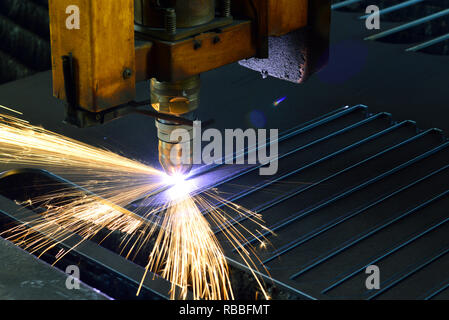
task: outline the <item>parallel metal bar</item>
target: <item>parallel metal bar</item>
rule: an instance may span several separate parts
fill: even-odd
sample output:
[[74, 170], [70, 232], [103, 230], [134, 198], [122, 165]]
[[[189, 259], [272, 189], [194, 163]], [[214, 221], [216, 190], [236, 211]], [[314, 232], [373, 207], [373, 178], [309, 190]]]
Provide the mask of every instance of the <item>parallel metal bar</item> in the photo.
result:
[[430, 15], [399, 26], [367, 37], [363, 40], [375, 40], [407, 29], [436, 19], [444, 16], [449, 15], [449, 9], [446, 9], [439, 12]]
[[434, 45], [449, 39], [449, 33], [444, 35], [443, 35], [436, 38], [417, 45], [409, 48], [404, 51], [411, 52], [415, 52]]
[[[365, 143], [375, 139], [389, 132], [393, 129], [396, 129], [396, 125], [381, 131], [373, 135], [359, 141], [346, 147], [317, 160], [310, 163], [304, 166], [289, 172], [275, 179], [257, 185], [248, 190], [238, 193], [229, 201], [235, 201], [279, 181], [280, 181], [294, 174], [296, 174], [302, 171], [332, 158], [338, 155], [355, 148]], [[294, 192], [298, 193], [302, 192], [302, 188], [282, 197], [274, 200], [276, 204], [281, 202], [295, 195]], [[258, 207], [254, 208], [253, 207], [253, 211], [260, 211], [265, 210], [272, 206], [271, 202]], [[226, 226], [233, 225], [241, 222], [247, 219], [246, 217], [242, 217], [232, 221], [227, 222]], [[223, 204], [217, 204], [217, 209], [225, 205]], [[415, 123], [410, 121], [405, 121], [400, 124], [409, 123]], [[202, 213], [207, 213], [206, 210]], [[375, 116], [382, 115], [379, 114]], [[370, 118], [365, 120], [372, 119]], [[428, 131], [432, 131], [432, 129]], [[216, 232], [220, 232], [219, 230]]]
[[[404, 141], [395, 146], [386, 149], [380, 152], [346, 168], [321, 180], [304, 188], [299, 189], [287, 195], [280, 198], [276, 199], [276, 201], [265, 205], [261, 207], [256, 207], [253, 211], [261, 212], [292, 197], [302, 193], [339, 175], [365, 163], [390, 151], [403, 145], [403, 144], [409, 140], [404, 140]], [[357, 143], [365, 143], [388, 133], [406, 124], [415, 122], [409, 121], [404, 121], [374, 135], [362, 140]], [[299, 217], [298, 213], [296, 213], [291, 216], [285, 220], [275, 225], [269, 227], [271, 231], [276, 231], [290, 224], [298, 219]], [[259, 237], [255, 237], [248, 241], [242, 246], [245, 246], [271, 233], [267, 231], [262, 233]], [[310, 211], [315, 209], [313, 208], [308, 210]], [[409, 139], [415, 139], [414, 137]]]
[[[278, 158], [278, 160], [282, 159], [300, 151], [302, 151], [308, 148], [325, 141], [368, 123], [377, 119], [381, 117], [386, 116], [391, 118], [391, 114], [387, 113], [380, 113], [372, 116], [368, 118], [346, 127], [342, 129], [332, 133], [326, 136], [313, 141], [307, 144], [290, 151], [284, 154]], [[303, 167], [298, 169], [291, 171], [275, 179], [271, 180], [267, 182], [263, 182], [255, 186], [248, 190], [238, 193], [230, 200], [234, 201], [274, 183], [300, 171], [306, 167]], [[218, 186], [258, 169], [260, 167], [258, 166], [250, 169], [246, 171], [219, 182], [216, 184], [208, 188], [218, 187]], [[323, 158], [319, 160], [321, 162], [328, 159], [327, 158]], [[219, 204], [218, 207], [223, 206], [223, 204]], [[315, 162], [312, 164], [316, 164], [320, 162]]]
[[410, 215], [422, 209], [435, 202], [440, 200], [449, 194], [449, 190], [446, 191], [431, 199], [426, 201], [413, 209], [409, 210], [395, 218], [390, 220], [383, 224], [379, 225], [370, 231], [359, 236], [345, 245], [341, 247], [336, 250], [335, 249], [330, 253], [296, 273], [289, 278], [293, 279], [312, 269], [340, 253], [346, 250], [356, 244], [362, 241], [376, 233], [384, 229]]
[[332, 10], [338, 9], [356, 3], [363, 1], [361, 0], [347, 0], [334, 4], [331, 6]]
[[[67, 234], [63, 240], [56, 240], [51, 234], [43, 232], [38, 233], [55, 242], [62, 247], [68, 252], [73, 252], [79, 255], [88, 261], [101, 266], [106, 269], [130, 281], [137, 289], [141, 282], [145, 291], [148, 291], [162, 299], [169, 299], [170, 286], [170, 282], [164, 279], [160, 276], [151, 272], [150, 271], [144, 279], [145, 268], [107, 249], [98, 245], [90, 240], [84, 239], [77, 234], [66, 231]], [[1, 207], [0, 214], [5, 216], [21, 225], [27, 226], [36, 219], [36, 212], [32, 211], [25, 207], [18, 205], [13, 201], [2, 196], [0, 196]], [[188, 297], [191, 298], [191, 292]]]
[[[360, 190], [399, 171], [417, 162], [422, 160], [448, 146], [449, 144], [448, 142], [423, 154], [386, 172], [375, 177], [342, 193], [341, 193], [325, 202], [306, 211], [300, 214], [295, 216], [289, 221], [283, 223], [290, 223], [323, 208], [333, 203], [350, 195], [355, 192]], [[309, 237], [307, 238], [303, 238], [297, 239], [290, 243], [284, 246], [276, 252], [273, 256], [263, 261], [265, 263], [269, 262], [279, 256], [312, 239], [314, 237]], [[401, 146], [411, 142], [415, 140], [421, 136], [429, 133], [435, 129], [430, 129], [420, 134], [407, 140], [389, 149], [393, 149]]]
[[[306, 148], [310, 147], [316, 144], [327, 140], [333, 137], [346, 132], [350, 130], [358, 127], [366, 123], [376, 119], [381, 116], [387, 116], [391, 118], [391, 114], [389, 113], [383, 112], [367, 118], [355, 123], [342, 129], [338, 131], [321, 138], [313, 141], [303, 146], [297, 148], [279, 156], [278, 160], [282, 159], [291, 155]], [[267, 164], [261, 164], [244, 171], [237, 175], [234, 175], [227, 179], [222, 180], [211, 187], [216, 187], [220, 185], [235, 179], [241, 176], [256, 170]], [[306, 127], [287, 135], [284, 139], [312, 129], [328, 122], [337, 118], [330, 117], [330, 120], [326, 120], [325, 122], [319, 121], [321, 122], [311, 124]], [[351, 110], [347, 110], [352, 112], [356, 110], [356, 109]], [[350, 112], [344, 113], [349, 114]], [[336, 117], [338, 118], [342, 116]]]
[[[379, 16], [385, 14], [399, 10], [413, 5], [427, 0], [410, 0], [391, 6], [380, 10], [378, 14]], [[360, 16], [359, 19], [363, 20], [369, 17], [371, 15], [367, 14], [366, 15]]]
[[[380, 136], [389, 131], [391, 127], [387, 129], [379, 132], [367, 138], [361, 140], [334, 153], [328, 155], [303, 167], [296, 169], [268, 182], [264, 182], [252, 187], [251, 189], [236, 194], [232, 201], [235, 201], [249, 194], [259, 190], [279, 181], [284, 179], [305, 169], [320, 163], [342, 153], [352, 149], [360, 145], [376, 138]], [[375, 115], [356, 123], [349, 126], [341, 130], [335, 132], [329, 135], [298, 148], [285, 155], [290, 155], [297, 152], [302, 151], [307, 148], [315, 145], [322, 142], [330, 139], [366, 124], [383, 116], [391, 117], [390, 113], [380, 113]], [[254, 209], [258, 211], [258, 208]]]
[[364, 105], [357, 105], [352, 107], [346, 106], [341, 108], [320, 117], [316, 118], [298, 126], [289, 129], [284, 132], [279, 139], [279, 143], [280, 142], [294, 136], [311, 130], [324, 124], [326, 124], [334, 120], [341, 118], [346, 115], [350, 114], [357, 111], [362, 111], [366, 114], [368, 107]]
[[[448, 165], [414, 182], [413, 183], [399, 189], [392, 193], [387, 195], [364, 207], [352, 213], [345, 215], [343, 215], [320, 227], [310, 232], [304, 236], [300, 238], [295, 240], [284, 247], [289, 246], [293, 243], [300, 245], [314, 238], [347, 221], [372, 208], [386, 200], [412, 187], [433, 176], [440, 173], [445, 170], [449, 168], [449, 165]], [[276, 231], [280, 228], [271, 228], [272, 233]], [[263, 235], [267, 236], [268, 232]], [[314, 208], [310, 210], [314, 211]], [[281, 248], [277, 250], [283, 250]]]
[[[340, 171], [329, 176], [304, 188], [301, 188], [293, 192], [276, 199], [276, 201], [263, 204], [252, 209], [259, 212], [262, 210], [265, 210], [288, 199], [301, 193], [327, 181], [330, 179], [335, 177], [368, 161], [373, 159], [377, 156], [387, 152], [388, 147], [387, 149], [375, 155], [369, 157]], [[353, 144], [337, 151], [340, 155], [342, 150], [347, 151], [356, 147], [374, 140], [387, 134], [407, 124], [411, 124], [415, 125], [415, 122], [408, 120], [396, 124], [386, 129], [376, 133]], [[333, 153], [325, 157], [334, 156], [335, 153]]]
[[444, 285], [431, 293], [432, 294], [427, 295], [423, 300], [429, 300], [433, 298], [442, 292], [449, 288], [449, 281], [446, 281]]
[[[354, 129], [363, 125], [379, 118], [383, 116], [387, 116], [391, 118], [391, 114], [387, 113], [380, 113], [350, 125], [342, 129], [332, 133], [326, 136], [313, 141], [288, 152], [278, 157], [278, 160], [282, 159], [300, 151], [302, 151], [317, 144], [325, 141]], [[235, 176], [230, 177], [229, 179], [223, 180], [212, 187], [216, 187], [220, 185], [235, 179], [241, 176], [249, 173], [258, 169], [264, 165], [259, 165], [261, 166], [254, 167], [250, 169]], [[261, 188], [272, 183], [271, 181], [264, 184], [260, 184]], [[257, 190], [251, 189], [257, 192]]]
[[[346, 106], [331, 112], [325, 115], [312, 120], [298, 126], [290, 129], [283, 133], [278, 140], [279, 143], [287, 139], [315, 128], [328, 123], [332, 121], [359, 110], [367, 111], [368, 107], [363, 105], [357, 105], [352, 107]], [[269, 143], [264, 144], [259, 146], [255, 145], [248, 147], [248, 149], [243, 152], [240, 152], [235, 155], [225, 155], [222, 160], [222, 163], [226, 163], [226, 159], [228, 159], [232, 156], [233, 157], [239, 157], [247, 154], [252, 151], [256, 150], [269, 145]], [[214, 164], [208, 165], [195, 170], [195, 172], [188, 178], [190, 179], [201, 174], [203, 174], [223, 165], [221, 164]], [[258, 165], [257, 169], [261, 167]]]
[[368, 297], [368, 300], [371, 300], [376, 297], [388, 290], [412, 275], [421, 270], [425, 267], [431, 264], [444, 256], [448, 253], [449, 253], [449, 248], [447, 248], [438, 254], [427, 260], [423, 263], [405, 274], [399, 278], [388, 285], [379, 290], [375, 293]]
[[363, 266], [355, 270], [331, 285], [321, 291], [322, 295], [328, 292], [341, 284], [354, 276], [360, 272], [366, 269], [366, 267], [372, 265], [389, 256], [410, 244], [419, 239], [443, 225], [448, 222], [449, 222], [449, 218], [446, 218], [431, 227], [420, 233], [414, 236], [408, 240], [392, 248], [387, 250], [382, 254], [375, 259], [367, 263]]
[[312, 129], [332, 121], [354, 112], [358, 111], [362, 111], [366, 113], [368, 111], [368, 107], [364, 105], [357, 105], [351, 107], [347, 106], [340, 108], [327, 114], [314, 119], [300, 125], [287, 130], [283, 133], [281, 139], [285, 139]]

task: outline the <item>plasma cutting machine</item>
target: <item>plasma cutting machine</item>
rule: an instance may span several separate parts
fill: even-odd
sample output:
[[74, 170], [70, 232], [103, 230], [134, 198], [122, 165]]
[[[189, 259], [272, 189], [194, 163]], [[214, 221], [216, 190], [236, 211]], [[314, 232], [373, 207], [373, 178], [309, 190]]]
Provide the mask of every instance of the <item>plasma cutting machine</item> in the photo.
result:
[[[449, 0], [417, 1], [357, 1], [333, 0], [331, 55], [328, 66], [304, 85], [297, 85], [271, 78], [262, 80], [259, 74], [234, 64], [202, 75], [201, 107], [197, 115], [205, 119], [209, 113], [216, 118], [219, 129], [256, 125], [249, 116], [259, 111], [265, 118], [265, 128], [279, 128], [279, 171], [271, 177], [260, 176], [256, 166], [214, 166], [188, 178], [204, 197], [213, 188], [229, 201], [262, 215], [266, 225], [275, 235], [263, 230], [242, 245], [246, 248], [266, 237], [267, 245], [254, 247], [261, 262], [258, 266], [272, 299], [449, 299], [449, 220], [447, 209], [449, 205], [449, 141], [445, 132], [449, 131], [447, 86], [449, 42], [446, 37]], [[54, 297], [95, 299], [104, 294], [115, 299], [168, 299], [171, 284], [157, 275], [146, 277], [139, 298], [136, 294], [147, 264], [151, 244], [132, 261], [121, 256], [121, 234], [114, 234], [105, 242], [103, 235], [77, 246], [80, 236], [74, 233], [72, 238], [57, 244], [43, 255], [36, 251], [31, 255], [0, 238], [0, 259], [3, 264], [0, 281], [6, 289], [0, 292], [0, 298], [50, 299]], [[148, 118], [136, 114], [105, 125], [82, 130], [60, 124], [63, 108], [49, 93], [51, 73], [43, 72], [28, 78], [0, 86], [1, 104], [23, 113], [26, 120], [68, 137], [91, 144], [96, 141], [124, 146], [124, 151], [136, 150], [136, 159], [148, 159], [148, 150], [157, 149], [157, 140], [149, 141], [156, 129]], [[0, 233], [14, 226], [25, 227], [27, 222], [49, 209], [38, 204], [25, 207], [29, 199], [42, 199], [61, 191], [86, 192], [65, 177], [34, 169], [21, 169], [12, 164], [2, 163], [6, 172], [0, 176]], [[71, 120], [84, 121], [85, 126], [105, 122], [132, 111], [155, 115], [159, 119], [189, 125], [188, 115], [160, 113], [153, 109], [150, 102], [138, 103], [132, 101], [148, 99], [149, 93], [146, 82], [137, 84], [137, 96], [106, 104], [115, 107], [91, 113], [79, 106], [81, 77], [79, 59], [90, 47], [75, 52], [74, 46], [54, 56], [59, 70], [66, 71], [69, 77], [61, 76], [61, 99], [66, 86], [76, 99]], [[35, 5], [28, 9], [20, 3], [40, 4], [46, 15], [47, 0], [1, 0], [0, 5], [0, 33], [5, 36], [0, 43], [0, 58], [7, 53], [23, 65], [40, 64], [38, 45], [39, 41], [36, 21], [46, 26]], [[270, 60], [251, 59], [240, 62], [269, 75], [280, 69], [281, 55], [290, 44], [275, 52], [286, 37], [294, 38], [310, 52], [304, 72], [312, 70], [316, 42], [307, 43], [304, 38], [319, 40], [313, 34], [315, 26], [309, 26], [284, 36], [267, 38], [266, 46]], [[224, 250], [236, 300], [259, 299], [257, 282], [218, 226], [213, 230]], [[145, 40], [139, 32], [134, 49], [136, 66], [142, 65], [143, 45], [148, 46], [145, 63], [137, 80], [154, 78], [164, 81], [158, 71], [166, 60], [154, 56], [167, 40]], [[206, 53], [196, 60], [195, 55], [219, 46], [226, 40], [218, 28], [195, 36], [218, 35], [221, 41], [215, 44], [203, 39], [197, 50], [190, 50], [186, 57], [195, 58], [192, 68], [206, 61]], [[92, 288], [64, 291], [66, 278], [60, 271], [71, 265], [79, 266], [83, 282]], [[360, 17], [368, 4], [381, 7], [381, 30], [368, 30]], [[380, 289], [368, 289], [366, 268], [375, 265], [380, 269]], [[145, 212], [153, 198], [137, 200], [123, 207], [133, 213]], [[231, 15], [236, 19], [246, 20], [255, 29], [258, 19], [238, 15], [235, 0]], [[231, 217], [247, 229], [256, 230], [254, 223], [235, 214]], [[53, 268], [40, 263], [33, 255], [53, 266], [62, 249], [68, 253]], [[84, 10], [78, 1], [81, 21], [79, 31], [86, 27]], [[271, 104], [282, 95], [287, 99], [278, 106]], [[213, 225], [213, 215], [204, 211], [204, 217]], [[55, 203], [69, 200], [64, 196], [52, 199]], [[61, 7], [61, 19], [71, 16]], [[35, 41], [30, 41], [29, 29], [35, 31]], [[185, 46], [190, 49], [193, 44], [187, 37]], [[237, 48], [245, 44], [228, 41]], [[255, 44], [258, 38], [256, 30], [252, 35]], [[257, 69], [255, 64], [270, 61]], [[156, 195], [163, 197], [171, 188]], [[98, 58], [109, 51], [98, 51]], [[122, 74], [123, 62], [117, 72]], [[308, 16], [314, 13], [308, 6]]]
[[[240, 60], [241, 65], [262, 73], [264, 77], [269, 75], [286, 80], [300, 83], [326, 63], [328, 58], [330, 15], [330, 0], [100, 0], [49, 0], [50, 16], [54, 96], [67, 102], [66, 122], [81, 127], [86, 127], [104, 123], [133, 112], [137, 112], [155, 117], [159, 142], [159, 161], [168, 174], [179, 172], [184, 174], [190, 171], [192, 165], [188, 163], [177, 165], [172, 156], [180, 158], [184, 149], [182, 144], [169, 138], [172, 131], [179, 128], [190, 130], [200, 98], [200, 74]], [[136, 82], [150, 80], [151, 100], [136, 102]], [[79, 25], [70, 27], [70, 19], [79, 19]]]

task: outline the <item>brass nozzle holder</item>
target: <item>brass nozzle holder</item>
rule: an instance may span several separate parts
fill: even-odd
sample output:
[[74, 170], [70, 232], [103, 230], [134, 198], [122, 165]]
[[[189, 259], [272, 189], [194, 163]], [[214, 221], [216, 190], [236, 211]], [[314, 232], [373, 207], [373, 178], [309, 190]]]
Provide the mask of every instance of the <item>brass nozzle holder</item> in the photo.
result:
[[[172, 122], [156, 119], [156, 126], [158, 130], [159, 148], [159, 160], [164, 170], [170, 175], [177, 174], [186, 174], [191, 171], [193, 152], [193, 128], [189, 126], [181, 125]], [[160, 82], [155, 79], [151, 79], [151, 101], [153, 108], [159, 112], [186, 118], [193, 118], [194, 111], [198, 108], [199, 104], [200, 86], [200, 76], [195, 76], [184, 80], [175, 82]], [[185, 129], [189, 134], [189, 140], [182, 142], [171, 137], [172, 132], [178, 129]], [[182, 153], [186, 150], [190, 150], [188, 155]]]

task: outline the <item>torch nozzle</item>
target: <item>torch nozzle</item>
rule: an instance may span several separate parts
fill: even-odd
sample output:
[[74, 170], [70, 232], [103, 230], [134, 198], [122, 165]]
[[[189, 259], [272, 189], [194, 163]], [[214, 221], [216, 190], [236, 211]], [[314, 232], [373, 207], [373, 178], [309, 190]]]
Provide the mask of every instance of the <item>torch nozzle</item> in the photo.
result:
[[167, 174], [172, 176], [177, 175], [187, 176], [190, 172], [192, 168], [192, 160], [190, 155], [187, 155], [190, 157], [189, 161], [184, 161], [182, 151], [183, 153], [183, 145], [180, 143], [170, 143], [159, 140], [159, 161], [162, 167]]
[[[159, 161], [162, 167], [168, 175], [186, 175], [190, 172], [192, 167], [193, 147], [193, 127], [159, 119], [156, 122], [159, 141]], [[195, 115], [195, 111], [198, 107], [199, 103], [200, 89], [200, 77], [197, 75], [184, 80], [173, 82], [161, 82], [155, 79], [151, 79], [151, 99], [152, 107], [159, 112], [185, 118], [191, 120]]]

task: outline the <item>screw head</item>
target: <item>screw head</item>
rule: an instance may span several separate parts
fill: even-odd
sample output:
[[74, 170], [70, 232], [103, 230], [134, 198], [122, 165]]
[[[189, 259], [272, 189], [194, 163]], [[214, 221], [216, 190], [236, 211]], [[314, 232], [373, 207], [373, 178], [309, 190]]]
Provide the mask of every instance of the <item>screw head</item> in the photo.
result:
[[123, 77], [124, 79], [128, 79], [132, 77], [132, 70], [128, 68], [125, 68], [124, 72], [123, 70]]
[[167, 14], [175, 14], [176, 12], [177, 11], [173, 8], [166, 8], [165, 11]]
[[201, 48], [202, 46], [202, 41], [195, 40], [194, 43], [194, 50], [197, 50]]

